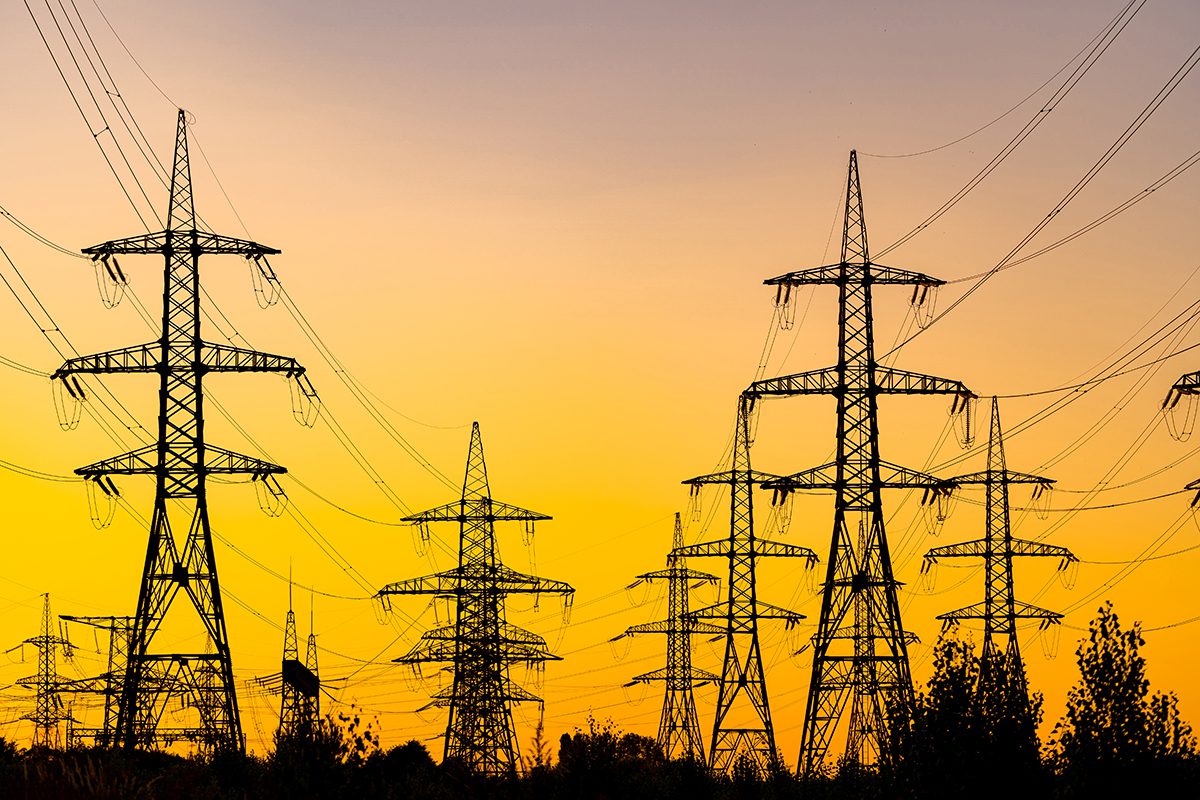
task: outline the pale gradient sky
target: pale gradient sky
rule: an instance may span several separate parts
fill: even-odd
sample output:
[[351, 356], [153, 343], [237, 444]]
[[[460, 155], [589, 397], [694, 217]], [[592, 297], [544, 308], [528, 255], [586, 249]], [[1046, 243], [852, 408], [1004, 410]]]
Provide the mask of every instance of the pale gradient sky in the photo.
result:
[[[173, 101], [195, 114], [194, 134], [254, 237], [285, 251], [271, 262], [291, 294], [346, 367], [396, 410], [395, 427], [448, 476], [460, 476], [471, 419], [481, 420], [496, 497], [555, 515], [537, 530], [536, 571], [578, 588], [574, 623], [561, 634], [552, 611], [512, 611], [511, 620], [546, 635], [565, 661], [548, 665], [542, 692], [551, 734], [584, 724], [589, 709], [641, 734], [657, 729], [658, 692], [629, 708], [619, 684], [661, 660], [661, 641], [638, 641], [618, 663], [604, 640], [665, 610], [661, 602], [631, 609], [621, 586], [663, 562], [673, 513], [688, 501], [680, 480], [712, 469], [732, 426], [735, 396], [753, 376], [773, 309], [763, 278], [836, 258], [831, 234], [850, 147], [859, 147], [868, 223], [876, 252], [912, 227], [963, 184], [1033, 115], [1050, 88], [984, 132], [929, 156], [889, 159], [865, 156], [921, 151], [959, 138], [1001, 114], [1061, 69], [1118, 11], [1123, 3], [408, 3], [100, 2], [128, 47]], [[1190, 303], [1197, 290], [1199, 173], [1189, 172], [1131, 211], [1067, 247], [999, 276], [901, 355], [899, 367], [961, 379], [981, 394], [1020, 392], [1067, 384], [1149, 324], [1151, 330]], [[1078, 88], [992, 177], [937, 224], [884, 260], [941, 277], [956, 278], [992, 267], [1084, 173], [1196, 46], [1200, 13], [1194, 1], [1150, 2]], [[139, 230], [21, 4], [1, 8], [0, 204], [53, 240], [74, 249]], [[0, 564], [0, 645], [34, 633], [40, 591], [51, 591], [58, 614], [131, 612], [146, 537], [127, 516], [95, 534], [80, 487], [0, 473], [8, 544]], [[1172, 359], [1126, 400], [1136, 376], [1111, 382], [1008, 445], [1011, 468], [1055, 476], [1063, 489], [1090, 489], [1155, 417], [1165, 389], [1200, 356]], [[209, 258], [205, 285], [254, 346], [302, 359], [331, 410], [412, 509], [436, 506], [452, 496], [376, 428], [281, 307], [257, 309], [242, 262]], [[300, 480], [357, 513], [399, 517], [322, 424], [310, 431], [293, 425], [282, 381], [251, 376], [213, 379], [213, 394]], [[1137, 192], [1195, 151], [1200, 77], [1192, 74], [1119, 156], [1032, 246], [1052, 242]], [[1151, 628], [1200, 615], [1200, 602], [1183, 592], [1200, 556], [1195, 552], [1153, 562], [1068, 615], [1058, 659], [1043, 660], [1036, 640], [1025, 651], [1051, 723], [1074, 676], [1073, 643], [1103, 596]], [[0, 240], [80, 352], [141, 342], [150, 335], [128, 304], [102, 309], [87, 265], [44, 248], [5, 224]], [[119, 451], [87, 417], [73, 435], [58, 431], [46, 381], [5, 368], [0, 458], [57, 474]], [[263, 518], [248, 486], [213, 489], [213, 526], [273, 569], [338, 595], [361, 593], [288, 519]], [[408, 530], [358, 522], [287, 482], [294, 501], [374, 585], [432, 571], [413, 551]], [[1048, 539], [1094, 561], [1132, 558], [1186, 509], [1183, 495], [1140, 506], [1082, 513]], [[833, 402], [801, 399], [764, 405], [755, 466], [783, 473], [820, 463], [832, 449]], [[918, 467], [958, 455], [952, 440], [931, 456], [946, 420], [942, 399], [888, 399], [880, 405], [884, 458]], [[77, 1], [114, 78], [161, 159], [169, 157], [175, 108], [136, 69], [87, 0]], [[443, 718], [410, 713], [425, 701], [394, 672], [370, 666], [338, 695], [379, 711], [387, 742], [437, 734]], [[365, 602], [318, 598], [317, 625], [325, 648], [354, 657], [401, 656], [420, 629], [395, 641]], [[811, 629], [766, 632], [764, 642], [780, 746], [794, 764], [808, 672], [786, 656]], [[981, 536], [982, 510], [962, 501], [939, 540], [910, 530], [916, 498], [887, 497], [897, 574], [914, 588], [925, 548]], [[767, 371], [776, 375], [833, 363], [836, 294], [817, 292], [804, 323], [778, 336]], [[923, 639], [913, 652], [916, 676], [926, 678], [937, 614], [978, 600], [980, 575], [942, 569], [937, 594], [904, 593], [905, 623]], [[1192, 668], [1198, 629], [1184, 626], [1148, 635], [1152, 682], [1180, 692], [1186, 717], [1200, 720], [1200, 692]], [[231, 602], [227, 605], [236, 672], [245, 679], [278, 669], [280, 633]], [[220, 546], [222, 585], [276, 623], [286, 612], [286, 586]], [[0, 292], [0, 354], [51, 371], [58, 361], [8, 292]], [[1017, 597], [1063, 610], [1116, 575], [1117, 565], [1083, 565], [1073, 593], [1055, 583], [1035, 600], [1052, 567], [1020, 566]], [[1125, 484], [1197, 450], [1156, 427], [1112, 484]], [[244, 233], [209, 171], [193, 152], [198, 210], [222, 232]], [[1099, 495], [1093, 505], [1171, 492], [1196, 478], [1197, 464], [1189, 460], [1149, 479]], [[827, 550], [831, 502], [816, 497], [799, 504], [787, 541]], [[815, 615], [819, 606], [790, 568], [764, 567], [761, 596]], [[129, 377], [107, 383], [147, 426], [154, 416], [154, 381]], [[879, 351], [891, 344], [908, 308], [906, 291], [878, 291]], [[158, 314], [159, 263], [123, 259], [137, 294]], [[267, 700], [242, 695], [252, 747], [275, 725]], [[724, 502], [712, 494], [688, 539], [721, 534]], [[1124, 410], [1092, 440], [1059, 462], [1055, 457], [1118, 403]], [[209, 437], [217, 444], [254, 451], [224, 420], [212, 414]], [[521, 570], [531, 562], [515, 531], [501, 531], [505, 559]], [[1049, 402], [1039, 397], [1004, 404], [1011, 425]], [[329, 651], [321, 664], [330, 678], [353, 673], [356, 663]], [[1162, 553], [1196, 544], [1200, 531], [1188, 520]], [[122, 489], [147, 514], [150, 487], [126, 478]], [[157, 209], [166, 199], [143, 163], [138, 170]], [[1038, 537], [1050, 523], [1020, 516], [1019, 535]], [[713, 696], [698, 693], [707, 741]], [[0, 684], [33, 669], [0, 664]], [[697, 663], [713, 670], [717, 657], [699, 643]], [[520, 711], [523, 743], [536, 710]], [[942, 308], [964, 288], [945, 288]], [[1057, 492], [1056, 507], [1080, 496]]]

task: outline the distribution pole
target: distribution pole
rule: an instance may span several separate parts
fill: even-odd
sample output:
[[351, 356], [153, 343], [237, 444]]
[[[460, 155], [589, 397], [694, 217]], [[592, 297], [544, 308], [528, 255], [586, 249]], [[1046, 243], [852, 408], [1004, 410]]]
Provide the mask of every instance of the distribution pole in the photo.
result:
[[631, 683], [665, 682], [665, 692], [657, 740], [665, 755], [671, 759], [682, 759], [705, 763], [705, 755], [692, 688], [721, 680], [719, 676], [692, 666], [692, 636], [699, 634], [724, 634], [724, 629], [716, 625], [696, 620], [690, 613], [689, 593], [692, 588], [705, 584], [719, 584], [719, 577], [687, 568], [686, 559], [677, 553], [684, 545], [680, 513], [675, 513], [672, 549], [667, 557], [667, 569], [641, 574], [630, 588], [642, 583], [666, 582], [668, 589], [668, 617], [664, 620], [629, 627], [615, 639], [638, 634], [664, 634], [666, 638], [667, 662], [665, 668], [636, 676]]
[[35, 727], [32, 746], [58, 749], [61, 745], [60, 722], [69, 719], [69, 714], [65, 713], [60, 695], [63, 682], [57, 673], [56, 660], [56, 650], [61, 647], [68, 659], [72, 652], [71, 643], [55, 632], [50, 605], [49, 593], [43, 595], [43, 610], [39, 635], [27, 639], [22, 643], [34, 646], [38, 653], [38, 667], [35, 675], [18, 679], [16, 683], [21, 686], [33, 688], [35, 692], [35, 710], [23, 718], [33, 722]]
[[[208, 444], [204, 434], [202, 378], [212, 372], [270, 372], [296, 379], [311, 394], [303, 369], [294, 359], [205, 341], [201, 337], [199, 256], [206, 254], [229, 254], [259, 260], [280, 251], [267, 246], [198, 229], [193, 202], [185, 113], [179, 110], [166, 230], [106, 242], [82, 251], [107, 264], [124, 254], [157, 254], [165, 257], [162, 334], [155, 342], [68, 360], [52, 377], [64, 380], [79, 374], [158, 373], [160, 382], [157, 442], [76, 470], [76, 474], [111, 487], [110, 475], [155, 475], [156, 495], [124, 683], [118, 707], [116, 742], [125, 748], [148, 747], [177, 740], [189, 740], [208, 750], [244, 750], [244, 742], [208, 514], [206, 486], [209, 475], [247, 474], [274, 483], [285, 468]], [[151, 646], [176, 598], [182, 593], [201, 626], [212, 653], [198, 646], [189, 652], [152, 652]], [[200, 713], [197, 724], [160, 730], [162, 717], [172, 697]]]
[[1060, 622], [1062, 615], [1015, 600], [1012, 560], [1016, 557], [1047, 557], [1060, 559], [1060, 570], [1078, 559], [1067, 548], [1013, 538], [1010, 516], [1009, 487], [1015, 484], [1032, 484], [1039, 493], [1050, 490], [1053, 480], [1007, 469], [997, 397], [992, 401], [987, 470], [949, 479], [953, 486], [982, 485], [986, 490], [986, 533], [983, 539], [932, 548], [925, 554], [924, 570], [944, 558], [983, 558], [985, 567], [984, 598], [982, 602], [940, 615], [938, 619], [949, 625], [965, 619], [981, 619], [985, 625], [979, 684], [981, 691], [995, 683], [994, 676], [1010, 675], [1012, 688], [1018, 688], [1027, 706], [1028, 696], [1025, 688], [1024, 669], [1017, 636], [1017, 620], [1037, 619], [1043, 628]]
[[871, 263], [856, 153], [851, 150], [840, 263], [793, 272], [764, 281], [777, 287], [777, 299], [785, 304], [796, 287], [807, 285], [836, 285], [839, 292], [838, 363], [833, 367], [759, 381], [746, 390], [750, 396], [834, 395], [837, 402], [836, 461], [764, 485], [784, 493], [797, 489], [823, 489], [835, 491], [834, 524], [819, 624], [813, 639], [813, 665], [799, 760], [800, 773], [810, 774], [822, 765], [848, 700], [851, 709], [844, 754], [848, 762], [869, 765], [884, 759], [891, 703], [908, 697], [912, 690], [907, 650], [910, 635], [902, 629], [897, 592], [885, 530], [881, 490], [885, 488], [940, 489], [943, 484], [935, 478], [880, 459], [877, 399], [880, 394], [952, 394], [965, 407], [973, 396], [961, 382], [880, 366], [875, 357], [872, 294], [874, 285], [914, 285], [914, 300], [944, 282], [923, 274]]
[[473, 424], [461, 499], [404, 519], [422, 527], [431, 522], [457, 522], [460, 527], [458, 567], [436, 574], [390, 584], [377, 593], [386, 604], [393, 595], [431, 595], [455, 600], [454, 623], [425, 632], [415, 646], [396, 662], [417, 665], [428, 662], [450, 662], [454, 680], [448, 689], [438, 693], [427, 707], [448, 707], [444, 758], [477, 773], [493, 776], [513, 774], [519, 766], [518, 748], [510, 703], [541, 700], [509, 679], [509, 668], [514, 661], [531, 664], [560, 659], [549, 652], [544, 638], [506, 622], [505, 598], [514, 594], [561, 594], [569, 601], [575, 590], [565, 583], [519, 573], [501, 563], [493, 527], [496, 521], [517, 521], [529, 526], [549, 516], [493, 500], [490, 492], [479, 425]]
[[745, 394], [739, 399], [731, 470], [683, 481], [694, 488], [709, 484], [729, 484], [731, 496], [729, 537], [674, 549], [676, 557], [717, 557], [729, 560], [726, 602], [692, 612], [694, 619], [722, 620], [725, 637], [725, 653], [718, 688], [718, 696], [709, 762], [712, 771], [727, 772], [745, 765], [760, 773], [779, 763], [758, 635], [760, 619], [783, 620], [789, 627], [804, 619], [804, 615], [761, 602], [757, 597], [755, 575], [757, 558], [766, 557], [804, 558], [810, 568], [817, 560], [816, 554], [808, 548], [756, 538], [754, 530], [752, 488], [779, 476], [752, 470], [750, 462], [750, 417], [756, 398]]

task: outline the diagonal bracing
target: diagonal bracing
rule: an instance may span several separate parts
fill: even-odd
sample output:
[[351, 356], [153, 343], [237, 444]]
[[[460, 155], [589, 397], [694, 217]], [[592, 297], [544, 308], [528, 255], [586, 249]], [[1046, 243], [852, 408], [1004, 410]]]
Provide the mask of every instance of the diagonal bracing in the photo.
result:
[[427, 706], [449, 708], [443, 759], [484, 775], [500, 776], [514, 773], [520, 766], [511, 703], [541, 700], [509, 679], [511, 663], [535, 664], [560, 658], [550, 653], [543, 638], [506, 622], [505, 599], [510, 594], [560, 594], [569, 602], [575, 589], [564, 583], [523, 574], [502, 565], [497, 547], [494, 526], [497, 521], [519, 521], [529, 526], [549, 516], [495, 501], [491, 497], [479, 425], [474, 422], [460, 500], [404, 519], [421, 527], [430, 522], [457, 522], [460, 527], [458, 566], [444, 572], [390, 584], [377, 593], [385, 603], [394, 595], [430, 595], [454, 602], [454, 623], [425, 632], [409, 653], [395, 661], [413, 665], [431, 662], [449, 662], [453, 675], [452, 684]]
[[[294, 359], [206, 342], [201, 338], [199, 258], [205, 254], [234, 254], [258, 260], [280, 251], [258, 243], [198, 230], [193, 201], [185, 111], [178, 113], [166, 230], [106, 242], [82, 251], [107, 265], [119, 254], [162, 255], [165, 263], [161, 338], [151, 343], [68, 360], [51, 377], [64, 381], [79, 374], [158, 373], [160, 382], [157, 442], [147, 447], [75, 470], [86, 479], [102, 482], [112, 475], [153, 474], [156, 482], [154, 509], [116, 720], [115, 743], [125, 748], [152, 747], [176, 741], [191, 741], [206, 750], [243, 750], [245, 745], [235, 690], [232, 663], [210, 529], [206, 487], [208, 475], [242, 473], [273, 482], [285, 468], [207, 444], [204, 432], [204, 376], [216, 372], [272, 372], [305, 382], [304, 369]], [[163, 652], [152, 648], [155, 637], [179, 595], [185, 598], [183, 614], [200, 623], [206, 646], [183, 652]], [[168, 729], [159, 725], [172, 699], [195, 711], [196, 722]]]
[[844, 758], [864, 766], [884, 759], [891, 704], [912, 694], [907, 648], [910, 635], [902, 628], [897, 592], [885, 531], [881, 489], [893, 487], [939, 489], [939, 480], [880, 460], [877, 399], [880, 394], [952, 394], [961, 407], [973, 396], [961, 382], [881, 366], [875, 361], [872, 288], [877, 284], [914, 286], [914, 301], [944, 282], [919, 273], [871, 262], [856, 153], [851, 150], [840, 263], [796, 271], [765, 281], [777, 287], [777, 299], [786, 304], [796, 286], [835, 285], [839, 293], [838, 362], [833, 367], [755, 382], [746, 392], [750, 397], [833, 395], [838, 403], [835, 462], [763, 484], [781, 494], [800, 489], [823, 489], [835, 492], [834, 523], [820, 618], [813, 640], [813, 664], [799, 760], [800, 773], [809, 774], [821, 768], [847, 705], [850, 709]]

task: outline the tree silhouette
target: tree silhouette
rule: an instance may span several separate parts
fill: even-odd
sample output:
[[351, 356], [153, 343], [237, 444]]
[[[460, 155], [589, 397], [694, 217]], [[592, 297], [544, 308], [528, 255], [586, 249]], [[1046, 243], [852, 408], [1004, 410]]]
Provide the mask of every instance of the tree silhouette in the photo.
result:
[[1072, 791], [1088, 792], [1101, 788], [1106, 792], [1145, 790], [1148, 785], [1165, 788], [1185, 780], [1188, 772], [1196, 773], [1197, 744], [1190, 726], [1180, 718], [1176, 694], [1157, 692], [1151, 695], [1145, 660], [1140, 651], [1144, 643], [1139, 622], [1124, 632], [1110, 602], [1103, 605], [1089, 626], [1089, 635], [1076, 651], [1081, 681], [1069, 691], [1065, 717], [1054, 727], [1049, 758]]
[[1030, 697], [1022, 665], [1010, 663], [1003, 653], [993, 650], [981, 658], [970, 640], [951, 628], [940, 636], [934, 650], [934, 672], [923, 692], [917, 692], [909, 703], [899, 705], [894, 712], [891, 759], [883, 777], [891, 782], [897, 796], [929, 798], [952, 797], [997, 797], [1043, 789], [1043, 780], [1036, 729], [1040, 719], [1041, 695]]

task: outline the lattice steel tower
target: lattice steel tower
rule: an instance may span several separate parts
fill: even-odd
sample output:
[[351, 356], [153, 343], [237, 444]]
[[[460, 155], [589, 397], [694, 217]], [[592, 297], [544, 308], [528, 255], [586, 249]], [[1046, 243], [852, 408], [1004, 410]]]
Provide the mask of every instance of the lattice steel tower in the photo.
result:
[[699, 634], [723, 634], [726, 630], [714, 624], [698, 621], [690, 614], [689, 589], [705, 584], [719, 584], [719, 578], [710, 574], [689, 569], [685, 558], [677, 553], [684, 546], [682, 525], [678, 511], [675, 515], [672, 550], [667, 557], [667, 569], [641, 574], [630, 588], [642, 583], [666, 582], [668, 590], [668, 617], [663, 620], [628, 627], [624, 633], [614, 639], [641, 634], [664, 634], [666, 638], [667, 662], [664, 668], [636, 676], [631, 683], [664, 682], [665, 692], [657, 740], [667, 758], [705, 762], [705, 755], [692, 688], [721, 680], [718, 676], [693, 666], [691, 636]]
[[1007, 470], [997, 397], [992, 400], [987, 470], [949, 479], [948, 483], [955, 486], [982, 485], [986, 490], [986, 534], [982, 539], [932, 548], [925, 555], [924, 569], [944, 558], [983, 558], [985, 567], [984, 598], [982, 602], [940, 615], [939, 619], [950, 625], [966, 619], [983, 620], [984, 634], [979, 685], [981, 689], [991, 684], [990, 670], [1000, 667], [999, 674], [1007, 673], [1018, 681], [1024, 694], [1024, 669], [1016, 633], [1018, 620], [1039, 620], [1043, 627], [1060, 622], [1062, 615], [1015, 600], [1012, 560], [1016, 557], [1048, 557], [1060, 559], [1060, 570], [1077, 559], [1067, 548], [1013, 538], [1010, 516], [1009, 487], [1015, 484], [1032, 484], [1037, 492], [1047, 492], [1054, 484], [1050, 478]]
[[305, 660], [300, 660], [295, 614], [290, 602], [285, 624], [284, 645], [280, 676], [281, 710], [277, 740], [311, 738], [318, 727], [320, 716], [320, 695], [321, 687], [317, 659], [316, 637], [310, 612], [310, 632], [307, 638]]
[[111, 746], [114, 742], [117, 721], [119, 701], [123, 690], [134, 618], [129, 616], [83, 616], [61, 615], [60, 619], [68, 623], [75, 622], [108, 632], [109, 638], [106, 671], [98, 676], [66, 681], [63, 685], [64, 692], [97, 694], [103, 697], [104, 705], [103, 723], [101, 727], [81, 727], [76, 725], [74, 720], [68, 720], [67, 739], [67, 748], [86, 746], [88, 742], [95, 746]]
[[729, 560], [726, 602], [692, 612], [693, 618], [719, 620], [725, 636], [725, 652], [720, 680], [709, 763], [712, 770], [725, 773], [741, 763], [761, 772], [778, 761], [758, 634], [760, 619], [784, 620], [790, 627], [805, 617], [801, 614], [759, 601], [755, 581], [756, 559], [763, 557], [789, 557], [806, 559], [810, 568], [818, 556], [808, 548], [756, 538], [754, 528], [752, 493], [754, 486], [779, 477], [750, 468], [750, 416], [756, 400], [751, 395], [739, 397], [731, 470], [690, 479], [683, 483], [696, 487], [709, 484], [729, 484], [731, 497], [729, 537], [674, 549], [676, 557], [717, 557]]
[[777, 298], [785, 302], [795, 287], [807, 285], [835, 285], [839, 292], [838, 363], [833, 367], [755, 382], [747, 391], [751, 396], [833, 395], [837, 401], [836, 461], [764, 485], [786, 492], [795, 489], [826, 489], [835, 491], [834, 524], [818, 629], [813, 638], [813, 664], [798, 770], [807, 774], [822, 764], [848, 700], [851, 708], [844, 756], [855, 763], [870, 764], [885, 756], [890, 703], [912, 693], [907, 648], [909, 636], [902, 628], [896, 587], [885, 531], [881, 492], [885, 488], [938, 488], [938, 479], [880, 460], [877, 395], [948, 393], [962, 399], [973, 396], [960, 382], [884, 367], [877, 363], [874, 347], [872, 294], [875, 284], [915, 286], [914, 296], [944, 283], [921, 273], [871, 263], [856, 153], [851, 150], [840, 263], [797, 271], [764, 281], [777, 287]]
[[61, 748], [60, 723], [69, 719], [69, 715], [64, 709], [61, 696], [64, 680], [57, 674], [56, 651], [60, 647], [69, 659], [72, 652], [71, 643], [56, 632], [51, 611], [49, 593], [43, 595], [43, 609], [39, 635], [27, 639], [22, 643], [34, 646], [38, 653], [38, 667], [35, 675], [17, 679], [16, 684], [35, 690], [35, 710], [22, 718], [34, 722], [33, 747]]
[[[57, 380], [80, 374], [157, 373], [160, 379], [157, 442], [76, 470], [85, 479], [99, 481], [113, 475], [155, 475], [156, 495], [123, 689], [118, 707], [116, 741], [125, 748], [144, 747], [177, 740], [190, 740], [205, 749], [243, 750], [244, 743], [207, 508], [206, 484], [209, 475], [247, 474], [267, 481], [286, 471], [283, 467], [208, 444], [204, 434], [204, 376], [214, 372], [272, 372], [299, 379], [304, 371], [294, 359], [206, 341], [201, 338], [199, 258], [205, 254], [231, 254], [257, 260], [280, 251], [267, 246], [198, 229], [193, 200], [184, 110], [179, 110], [166, 230], [107, 242], [82, 251], [104, 262], [122, 254], [157, 254], [165, 257], [164, 300], [161, 338], [155, 342], [69, 360], [53, 374]], [[199, 647], [190, 652], [151, 652], [151, 645], [176, 597], [183, 592], [211, 647], [211, 653]], [[161, 717], [173, 696], [200, 714], [196, 725], [160, 730]]]
[[395, 661], [401, 663], [450, 662], [453, 675], [452, 684], [425, 707], [448, 707], [444, 760], [460, 764], [477, 773], [494, 776], [514, 773], [520, 762], [510, 703], [541, 700], [512, 681], [509, 676], [510, 665], [516, 661], [531, 664], [560, 659], [549, 652], [544, 638], [506, 622], [505, 597], [516, 594], [573, 596], [574, 589], [565, 583], [519, 573], [501, 563], [493, 525], [498, 521], [518, 521], [530, 526], [548, 516], [491, 499], [479, 425], [473, 424], [461, 499], [404, 519], [420, 527], [432, 522], [457, 522], [460, 527], [458, 566], [444, 572], [390, 584], [377, 593], [385, 603], [391, 595], [431, 595], [455, 601], [454, 623], [425, 632], [410, 652]]

